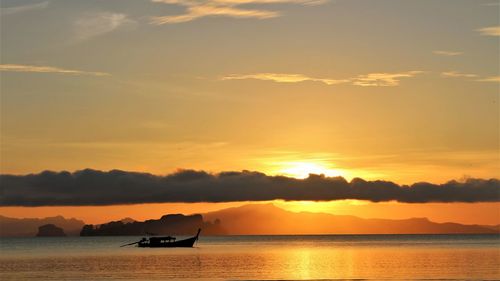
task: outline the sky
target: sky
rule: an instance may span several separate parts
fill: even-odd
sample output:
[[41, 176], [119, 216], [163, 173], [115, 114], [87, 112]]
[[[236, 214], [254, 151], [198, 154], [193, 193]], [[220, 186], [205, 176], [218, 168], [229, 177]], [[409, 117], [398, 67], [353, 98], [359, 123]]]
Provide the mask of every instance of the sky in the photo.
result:
[[[166, 175], [189, 169], [214, 173], [246, 170], [301, 179], [312, 173], [351, 180], [358, 177], [369, 181], [382, 180], [404, 185], [427, 181], [437, 185], [453, 180], [464, 182], [471, 178], [500, 178], [500, 111], [499, 107], [500, 79], [500, 0], [474, 1], [262, 0], [4, 0], [0, 4], [0, 173], [14, 175], [37, 174], [45, 170], [72, 172], [89, 168], [102, 171], [119, 170]], [[467, 211], [483, 206], [490, 223], [500, 223], [499, 204], [483, 201], [474, 203], [443, 203], [447, 210], [456, 210], [459, 204]], [[405, 205], [403, 214], [419, 216], [412, 208], [432, 216], [431, 203], [388, 203]], [[0, 207], [0, 213], [33, 214], [32, 207]], [[470, 221], [473, 216], [450, 213], [443, 220]], [[333, 201], [317, 210], [335, 212]], [[365, 216], [371, 211], [356, 209], [351, 214]], [[193, 206], [193, 210], [213, 210], [208, 202], [203, 209]], [[75, 214], [62, 207], [52, 212]], [[369, 203], [373, 210], [383, 203]], [[389, 211], [380, 215], [391, 216]]]

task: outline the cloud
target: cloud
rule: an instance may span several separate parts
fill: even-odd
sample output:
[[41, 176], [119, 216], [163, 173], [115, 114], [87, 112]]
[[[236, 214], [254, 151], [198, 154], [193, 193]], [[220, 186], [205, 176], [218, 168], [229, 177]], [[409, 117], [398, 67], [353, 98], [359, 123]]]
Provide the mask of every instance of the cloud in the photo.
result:
[[482, 79], [477, 80], [475, 81], [486, 82], [500, 82], [500, 76], [492, 76], [494, 77], [489, 77]]
[[318, 78], [310, 77], [300, 74], [290, 74], [268, 73], [256, 73], [258, 74], [239, 75], [235, 74], [226, 76], [221, 78], [221, 80], [233, 80], [254, 79], [259, 80], [272, 81], [280, 83], [294, 83], [308, 81], [320, 82], [328, 85], [332, 85], [337, 84], [349, 82], [349, 80], [339, 80]]
[[222, 16], [234, 18], [245, 18], [264, 19], [273, 18], [281, 16], [281, 12], [257, 9], [252, 9], [240, 6], [244, 5], [269, 4], [286, 3], [304, 5], [320, 5], [326, 3], [328, 0], [153, 0], [151, 2], [175, 5], [186, 7], [185, 13], [180, 15], [152, 17], [151, 23], [156, 25], [180, 23], [192, 21], [203, 17], [212, 16]]
[[[463, 73], [456, 71], [447, 71], [449, 72], [445, 72], [441, 73], [441, 76], [445, 77], [454, 78], [477, 78], [480, 76], [475, 74], [469, 73]], [[500, 76], [494, 76], [492, 77], [488, 77], [475, 80], [475, 81], [482, 82], [500, 82]]]
[[450, 71], [446, 72], [442, 72], [441, 75], [444, 77], [461, 78], [474, 78], [479, 76], [475, 74], [466, 73], [463, 73], [456, 71]]
[[500, 6], [500, 2], [492, 2], [490, 3], [484, 3], [483, 6]]
[[85, 40], [108, 33], [117, 29], [127, 24], [132, 24], [136, 22], [130, 19], [129, 19], [127, 15], [118, 13], [102, 12], [97, 13], [88, 14], [82, 17], [75, 21], [74, 26], [75, 38], [78, 40]]
[[345, 79], [341, 79], [319, 78], [311, 77], [301, 74], [268, 73], [244, 74], [233, 74], [224, 76], [219, 80], [237, 80], [252, 79], [268, 81], [272, 81], [280, 83], [296, 83], [308, 81], [320, 82], [328, 85], [332, 85], [346, 83], [350, 83], [357, 86], [398, 86], [401, 78], [405, 78], [412, 77], [418, 74], [422, 73], [422, 71], [407, 71], [409, 72], [395, 73], [372, 73], [351, 78]]
[[437, 50], [432, 52], [437, 55], [448, 56], [456, 56], [464, 54], [462, 53], [464, 52], [452, 51]]
[[418, 74], [423, 73], [422, 71], [407, 71], [409, 72], [395, 73], [372, 73], [364, 75], [361, 75], [353, 79], [353, 85], [362, 86], [366, 87], [367, 86], [395, 86], [399, 85], [400, 78], [406, 78], [413, 77]]
[[494, 26], [490, 27], [486, 27], [475, 30], [478, 31], [481, 35], [488, 36], [500, 36], [500, 26]]
[[152, 19], [152, 23], [158, 25], [170, 23], [179, 23], [191, 21], [201, 17], [210, 16], [224, 16], [236, 18], [253, 18], [262, 19], [271, 18], [279, 16], [279, 13], [270, 11], [260, 10], [256, 10], [242, 9], [230, 7], [221, 7], [209, 5], [202, 5], [198, 6], [188, 7], [188, 13], [181, 15], [176, 16], [172, 16], [156, 17]]
[[500, 202], [500, 181], [496, 179], [468, 179], [463, 182], [451, 181], [445, 184], [417, 183], [410, 186], [402, 186], [386, 181], [367, 181], [357, 178], [349, 182], [341, 177], [326, 177], [318, 175], [311, 175], [305, 179], [298, 179], [281, 176], [270, 176], [257, 172], [244, 171], [240, 172], [224, 172], [217, 174], [210, 174], [203, 171], [185, 170], [164, 176], [115, 170], [107, 172], [87, 169], [75, 172], [54, 172], [46, 171], [39, 174], [19, 175], [0, 175], [1, 195], [0, 206], [62, 206], [130, 204], [144, 203], [191, 202], [219, 202], [285, 200], [308, 200], [325, 201], [349, 199], [367, 200], [375, 202], [394, 201], [413, 203], [442, 202]]
[[25, 5], [10, 7], [5, 8], [1, 8], [0, 11], [1, 15], [10, 15], [25, 12], [35, 10], [44, 9], [49, 6], [49, 1], [45, 1], [43, 2]]
[[17, 64], [0, 64], [0, 71], [9, 72], [22, 72], [45, 73], [54, 73], [61, 74], [80, 75], [103, 76], [110, 76], [110, 73], [98, 72], [92, 72], [77, 70], [64, 69], [56, 67], [48, 66], [21, 65]]

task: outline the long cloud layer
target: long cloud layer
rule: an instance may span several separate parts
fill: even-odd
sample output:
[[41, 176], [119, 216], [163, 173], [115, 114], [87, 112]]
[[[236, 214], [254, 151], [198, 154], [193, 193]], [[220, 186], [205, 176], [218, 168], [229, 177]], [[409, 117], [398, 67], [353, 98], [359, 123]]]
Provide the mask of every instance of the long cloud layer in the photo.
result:
[[281, 83], [295, 83], [308, 81], [319, 82], [329, 85], [333, 85], [347, 83], [357, 86], [398, 86], [401, 78], [405, 78], [414, 77], [415, 75], [423, 73], [423, 71], [406, 71], [408, 72], [394, 73], [370, 73], [347, 79], [335, 79], [311, 77], [301, 74], [270, 73], [242, 74], [232, 74], [220, 78], [220, 80], [243, 80], [250, 79], [270, 81]]
[[227, 172], [212, 174], [202, 171], [186, 170], [164, 176], [115, 170], [107, 172], [87, 169], [75, 172], [43, 172], [39, 174], [21, 175], [0, 175], [1, 195], [0, 206], [62, 206], [101, 205], [172, 202], [213, 202], [287, 200], [312, 200], [323, 201], [347, 199], [369, 200], [375, 202], [395, 200], [401, 202], [417, 203], [436, 202], [500, 202], [500, 179], [469, 179], [463, 182], [451, 181], [445, 184], [417, 183], [410, 186], [402, 186], [386, 181], [367, 181], [357, 178], [349, 182], [340, 177], [328, 177], [313, 175], [305, 179], [298, 179], [279, 176], [268, 176], [262, 173], [245, 171], [241, 172]]
[[103, 76], [110, 76], [110, 73], [98, 72], [92, 72], [79, 70], [69, 69], [65, 69], [57, 67], [47, 66], [26, 65], [14, 64], [0, 64], [0, 71], [5, 72], [21, 72], [44, 73], [54, 73], [59, 74], [80, 75]]
[[157, 25], [180, 23], [192, 21], [201, 18], [211, 16], [238, 18], [245, 18], [264, 19], [273, 18], [281, 16], [281, 13], [277, 11], [257, 9], [252, 9], [246, 6], [248, 5], [277, 4], [296, 4], [309, 6], [325, 4], [328, 0], [152, 0], [152, 2], [159, 3], [182, 6], [186, 8], [186, 10], [183, 14], [153, 17], [150, 23]]

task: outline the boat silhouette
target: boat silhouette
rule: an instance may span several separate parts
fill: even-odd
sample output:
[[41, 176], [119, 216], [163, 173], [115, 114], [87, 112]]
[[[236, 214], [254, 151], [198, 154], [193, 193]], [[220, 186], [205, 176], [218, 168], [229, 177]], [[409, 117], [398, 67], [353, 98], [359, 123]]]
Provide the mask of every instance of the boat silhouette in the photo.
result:
[[176, 238], [171, 236], [157, 237], [142, 238], [141, 240], [131, 243], [119, 246], [122, 247], [137, 244], [137, 247], [146, 248], [162, 248], [185, 247], [193, 247], [194, 244], [198, 239], [201, 229], [199, 229], [196, 235], [190, 238], [185, 239], [176, 241]]

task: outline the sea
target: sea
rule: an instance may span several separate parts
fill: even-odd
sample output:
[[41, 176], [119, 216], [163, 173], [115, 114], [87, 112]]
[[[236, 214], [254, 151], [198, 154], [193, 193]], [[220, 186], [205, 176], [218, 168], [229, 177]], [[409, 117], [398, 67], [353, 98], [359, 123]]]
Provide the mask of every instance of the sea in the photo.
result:
[[0, 238], [0, 280], [163, 280], [167, 279], [186, 280], [336, 280], [344, 279], [373, 280], [389, 279], [440, 280], [500, 280], [500, 235], [299, 235], [279, 236], [201, 236], [194, 248], [155, 248], [119, 247], [124, 244], [136, 241], [143, 237], [122, 236], [118, 237], [80, 237]]

